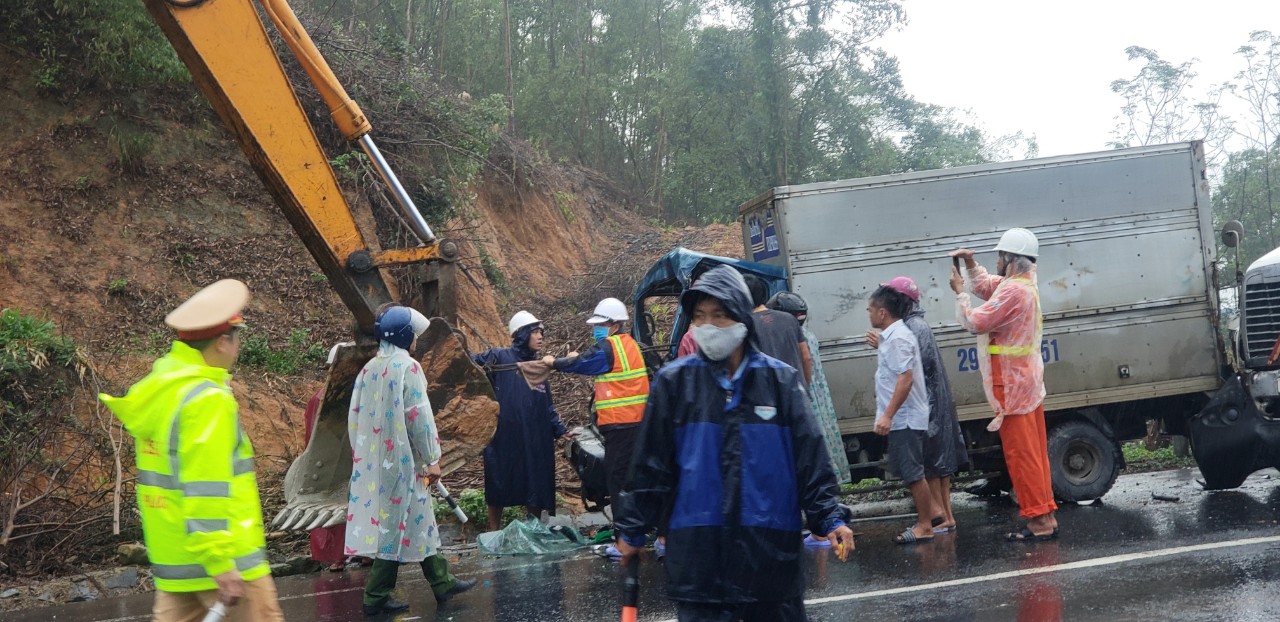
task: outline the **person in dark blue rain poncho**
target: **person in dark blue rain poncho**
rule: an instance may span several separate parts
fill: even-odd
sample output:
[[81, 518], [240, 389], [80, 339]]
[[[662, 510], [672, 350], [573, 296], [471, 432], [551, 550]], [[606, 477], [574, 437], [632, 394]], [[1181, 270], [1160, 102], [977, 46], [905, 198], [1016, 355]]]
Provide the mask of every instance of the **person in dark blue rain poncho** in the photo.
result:
[[617, 545], [627, 563], [633, 563], [649, 529], [667, 522], [667, 587], [681, 622], [745, 620], [794, 621], [806, 619], [803, 602], [805, 582], [801, 569], [803, 515], [811, 532], [832, 541], [832, 550], [844, 561], [855, 543], [833, 492], [836, 480], [823, 438], [796, 369], [760, 353], [754, 344], [751, 297], [740, 274], [728, 266], [711, 269], [680, 298], [683, 310], [691, 319], [699, 352], [668, 364], [655, 375], [631, 467], [633, 471], [618, 496], [614, 523], [620, 533]]
[[[553, 405], [549, 385], [544, 381], [535, 389], [514, 369], [488, 372], [500, 408], [498, 424], [493, 438], [484, 451], [485, 493], [489, 531], [499, 530], [503, 508], [511, 506], [524, 506], [528, 513], [538, 517], [543, 509], [555, 515], [555, 490], [554, 440], [568, 433]], [[520, 311], [513, 316], [508, 326], [514, 344], [508, 348], [494, 348], [472, 357], [481, 366], [511, 365], [518, 362], [536, 360], [543, 341], [542, 323], [528, 311]]]

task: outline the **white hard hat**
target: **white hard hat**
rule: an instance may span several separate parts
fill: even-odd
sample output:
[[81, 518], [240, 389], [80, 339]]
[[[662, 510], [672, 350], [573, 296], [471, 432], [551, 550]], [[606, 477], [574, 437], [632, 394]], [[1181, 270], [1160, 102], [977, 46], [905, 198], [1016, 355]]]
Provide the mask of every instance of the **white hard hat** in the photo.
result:
[[1039, 245], [1036, 236], [1030, 231], [1024, 228], [1011, 228], [1003, 234], [993, 251], [1000, 251], [1033, 258], [1037, 258]]
[[593, 316], [587, 320], [587, 324], [600, 324], [612, 322], [629, 320], [629, 318], [625, 304], [618, 299], [610, 297], [602, 300], [597, 304], [593, 312]]
[[513, 336], [522, 328], [534, 324], [540, 323], [540, 320], [527, 311], [521, 310], [514, 315], [509, 322], [509, 334]]

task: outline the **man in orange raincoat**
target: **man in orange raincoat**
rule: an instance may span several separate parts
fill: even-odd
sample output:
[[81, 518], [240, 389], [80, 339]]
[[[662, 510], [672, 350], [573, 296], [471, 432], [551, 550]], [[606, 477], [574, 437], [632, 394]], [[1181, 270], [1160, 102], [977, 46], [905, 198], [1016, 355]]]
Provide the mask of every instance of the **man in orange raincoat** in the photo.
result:
[[994, 250], [998, 252], [997, 276], [990, 274], [974, 260], [974, 251], [959, 248], [950, 254], [964, 260], [973, 294], [987, 301], [975, 308], [969, 294], [964, 292], [964, 277], [954, 268], [949, 284], [957, 296], [957, 317], [965, 329], [977, 335], [980, 366], [985, 392], [996, 416], [987, 429], [999, 432], [1006, 464], [1023, 516], [1028, 519], [1027, 526], [1006, 536], [1009, 541], [1046, 540], [1056, 538], [1058, 533], [1047, 446], [1043, 401], [1045, 396], [1041, 352], [1042, 316], [1036, 278], [1037, 238], [1027, 229], [1013, 228], [1004, 233]]

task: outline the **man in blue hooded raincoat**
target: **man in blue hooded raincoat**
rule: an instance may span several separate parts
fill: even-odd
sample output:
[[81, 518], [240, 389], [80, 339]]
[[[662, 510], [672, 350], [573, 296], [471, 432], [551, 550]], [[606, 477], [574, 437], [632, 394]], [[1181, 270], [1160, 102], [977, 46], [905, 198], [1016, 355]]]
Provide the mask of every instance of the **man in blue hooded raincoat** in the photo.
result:
[[653, 382], [629, 477], [618, 497], [614, 523], [621, 535], [616, 545], [631, 564], [649, 529], [667, 522], [667, 557], [668, 595], [676, 602], [680, 622], [751, 620], [790, 622], [806, 619], [803, 602], [805, 582], [801, 569], [803, 515], [811, 532], [830, 540], [839, 557], [845, 560], [854, 543], [833, 491], [836, 482], [823, 436], [812, 413], [797, 370], [758, 351], [754, 342], [751, 298], [740, 273], [723, 265], [709, 271], [680, 298], [684, 312], [691, 318], [699, 353], [678, 359], [659, 370]]
[[[524, 506], [529, 514], [536, 516], [544, 509], [555, 515], [555, 484], [554, 441], [568, 433], [553, 405], [549, 384], [545, 381], [533, 388], [514, 368], [487, 372], [500, 408], [497, 430], [483, 454], [488, 527], [490, 531], [499, 530], [503, 508], [511, 506]], [[472, 356], [481, 367], [512, 366], [516, 363], [536, 360], [543, 341], [542, 323], [528, 311], [520, 311], [513, 316], [508, 327], [514, 343], [508, 348], [494, 348]]]

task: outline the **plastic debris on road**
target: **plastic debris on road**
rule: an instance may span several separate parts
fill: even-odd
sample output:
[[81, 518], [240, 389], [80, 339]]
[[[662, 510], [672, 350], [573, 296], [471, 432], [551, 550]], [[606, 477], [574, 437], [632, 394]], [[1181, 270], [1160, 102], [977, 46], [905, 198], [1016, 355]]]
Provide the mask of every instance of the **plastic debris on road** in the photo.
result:
[[493, 555], [530, 555], [554, 553], [572, 550], [587, 546], [589, 542], [573, 528], [558, 525], [549, 528], [533, 518], [525, 520], [513, 521], [500, 531], [486, 532], [479, 535], [477, 541], [479, 548], [483, 553]]

